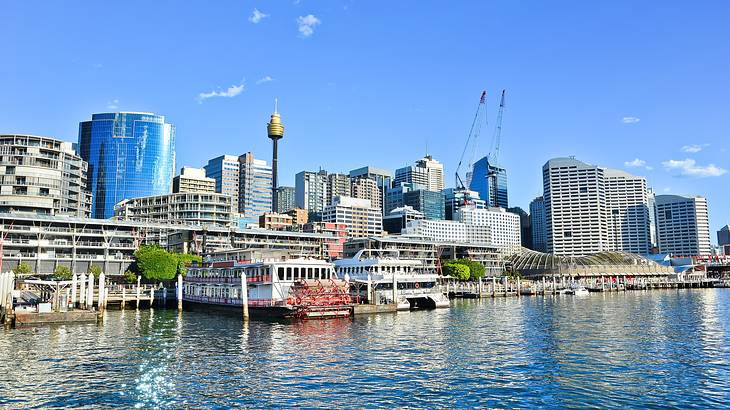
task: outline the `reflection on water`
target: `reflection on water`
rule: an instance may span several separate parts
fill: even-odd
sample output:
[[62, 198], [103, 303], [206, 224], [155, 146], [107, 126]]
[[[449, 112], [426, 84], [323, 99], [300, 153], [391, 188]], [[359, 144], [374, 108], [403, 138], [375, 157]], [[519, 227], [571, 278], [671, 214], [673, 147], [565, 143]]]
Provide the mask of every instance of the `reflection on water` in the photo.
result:
[[730, 344], [728, 338], [730, 311], [730, 290], [713, 289], [592, 294], [586, 297], [561, 296], [454, 301], [452, 309], [359, 317], [354, 320], [313, 321], [296, 323], [244, 322], [237, 317], [170, 310], [107, 312], [104, 325], [85, 324], [0, 330], [0, 406], [12, 408], [70, 406], [161, 407], [239, 406], [258, 407], [330, 407], [345, 408], [406, 406], [415, 408], [472, 407], [720, 407], [730, 403]]

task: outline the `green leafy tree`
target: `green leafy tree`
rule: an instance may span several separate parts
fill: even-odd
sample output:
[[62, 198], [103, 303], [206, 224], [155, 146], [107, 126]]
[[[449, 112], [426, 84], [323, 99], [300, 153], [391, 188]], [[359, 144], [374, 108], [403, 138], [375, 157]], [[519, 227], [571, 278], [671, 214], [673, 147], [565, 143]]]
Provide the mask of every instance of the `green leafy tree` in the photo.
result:
[[73, 274], [70, 268], [66, 266], [62, 265], [60, 265], [55, 268], [53, 277], [55, 280], [64, 281], [71, 280], [73, 276]]
[[470, 271], [470, 275], [469, 280], [477, 280], [485, 276], [485, 270], [484, 266], [480, 263], [472, 260], [466, 259], [460, 259], [455, 262], [468, 266]]
[[123, 276], [126, 282], [129, 283], [133, 284], [137, 282], [137, 274], [129, 270], [126, 270]]
[[187, 267], [190, 266], [193, 261], [200, 263], [202, 262], [202, 257], [197, 255], [187, 254], [174, 254], [178, 261], [177, 269], [177, 273], [181, 274], [184, 276], [187, 272]]
[[460, 280], [468, 280], [470, 276], [469, 266], [463, 264], [456, 261], [451, 260], [446, 262], [442, 266], [442, 270], [444, 275], [449, 276], [455, 279]]
[[33, 273], [32, 269], [30, 265], [22, 261], [19, 265], [12, 269], [13, 273], [15, 273], [15, 275], [27, 275]]
[[102, 268], [100, 266], [96, 265], [91, 265], [88, 270], [89, 275], [90, 274], [93, 274], [95, 278], [98, 278], [102, 272]]
[[142, 245], [134, 254], [139, 273], [147, 280], [169, 280], [174, 279], [178, 271], [179, 261], [177, 256], [168, 252], [157, 245]]

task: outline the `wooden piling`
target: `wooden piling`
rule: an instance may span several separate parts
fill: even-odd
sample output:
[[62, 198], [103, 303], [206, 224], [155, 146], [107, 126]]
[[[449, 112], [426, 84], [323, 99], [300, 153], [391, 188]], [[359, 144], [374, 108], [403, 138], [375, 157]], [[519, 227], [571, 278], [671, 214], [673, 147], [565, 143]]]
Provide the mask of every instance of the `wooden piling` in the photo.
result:
[[106, 308], [105, 303], [105, 285], [106, 287], [105, 278], [105, 274], [106, 273], [102, 272], [99, 277], [98, 290], [98, 307], [100, 312], [101, 312]]
[[76, 273], [73, 273], [72, 279], [71, 296], [71, 303], [72, 309], [76, 307], [77, 294], [78, 278]]
[[141, 276], [138, 276], [137, 280], [136, 291], [136, 309], [139, 309], [140, 305], [140, 290], [141, 280]]
[[[241, 274], [241, 289], [242, 311], [244, 321], [250, 320], [249, 319], [248, 293], [247, 284], [247, 279], [245, 270], [243, 270]], [[367, 287], [370, 288], [370, 286]], [[369, 286], [369, 281], [368, 284]]]
[[88, 275], [88, 283], [87, 290], [86, 305], [87, 309], [92, 309], [94, 301], [94, 275], [90, 273]]
[[178, 311], [182, 311], [183, 309], [183, 278], [181, 274], [179, 274], [177, 280], [177, 295], [176, 293]]

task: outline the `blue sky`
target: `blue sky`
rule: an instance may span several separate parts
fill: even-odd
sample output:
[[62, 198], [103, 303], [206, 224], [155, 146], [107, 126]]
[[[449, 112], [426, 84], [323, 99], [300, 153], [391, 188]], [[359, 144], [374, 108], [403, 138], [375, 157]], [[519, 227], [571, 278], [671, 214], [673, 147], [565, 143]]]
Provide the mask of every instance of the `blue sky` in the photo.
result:
[[450, 2], [410, 1], [153, 1], [101, 2], [97, 1], [0, 1], [0, 132], [34, 133], [76, 141], [78, 124], [95, 112], [124, 110], [163, 113], [177, 128], [178, 165], [200, 166], [216, 155], [248, 152], [269, 159], [271, 146], [264, 129], [277, 96], [287, 133], [280, 147], [280, 182], [292, 185], [296, 171], [320, 168], [344, 172], [367, 164], [392, 169], [411, 163], [427, 151], [444, 163], [450, 185], [482, 89], [488, 89], [490, 128], [481, 134], [481, 155], [489, 148], [499, 89], [507, 88], [501, 159], [509, 173], [510, 203], [524, 207], [542, 191], [541, 166], [551, 157], [573, 155], [584, 161], [644, 175], [656, 191], [708, 196], [713, 231], [730, 221], [728, 139], [730, 103], [730, 2], [548, 1], [468, 1]]

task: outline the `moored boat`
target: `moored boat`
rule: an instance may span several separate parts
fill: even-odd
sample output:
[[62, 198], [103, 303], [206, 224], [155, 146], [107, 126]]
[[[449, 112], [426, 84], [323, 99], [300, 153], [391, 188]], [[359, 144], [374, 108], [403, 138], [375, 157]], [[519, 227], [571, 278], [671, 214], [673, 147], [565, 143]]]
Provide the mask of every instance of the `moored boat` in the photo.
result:
[[[189, 269], [183, 283], [183, 301], [188, 304], [192, 304], [218, 310], [243, 311], [243, 294], [242, 289], [246, 289], [248, 311], [251, 317], [318, 319], [347, 317], [351, 316], [352, 310], [351, 298], [347, 283], [337, 278], [332, 264], [319, 259], [302, 257], [290, 259], [283, 258], [269, 261], [227, 261], [213, 262], [200, 267], [194, 266]], [[246, 279], [244, 284], [243, 275]]]

